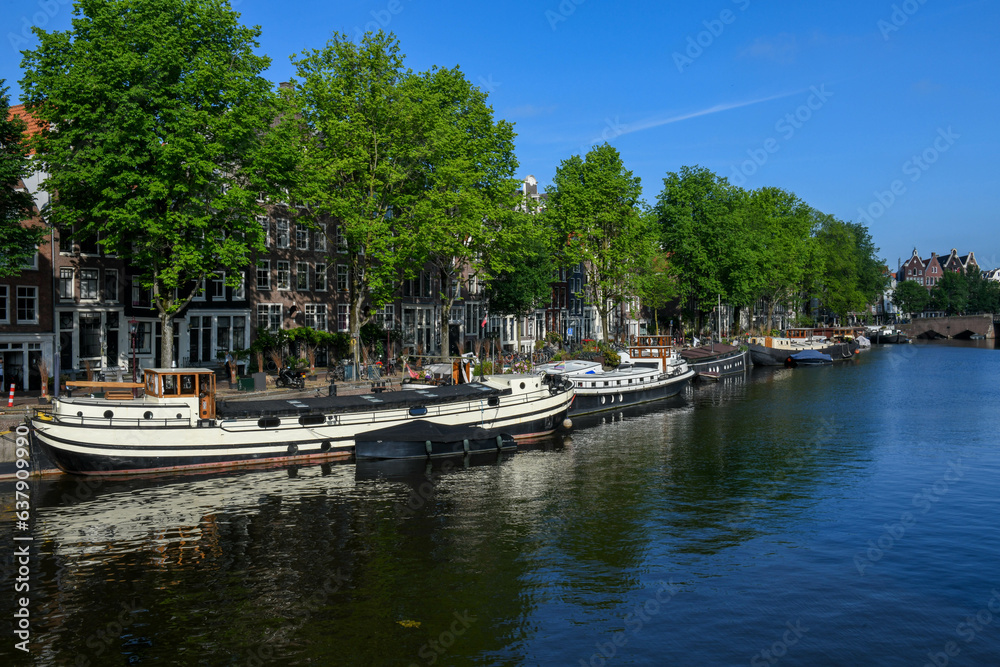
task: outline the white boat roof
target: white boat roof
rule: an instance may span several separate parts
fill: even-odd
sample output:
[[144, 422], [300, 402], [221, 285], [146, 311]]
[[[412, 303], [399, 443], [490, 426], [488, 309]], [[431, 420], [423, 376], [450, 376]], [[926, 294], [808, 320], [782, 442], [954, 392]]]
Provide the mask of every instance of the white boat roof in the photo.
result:
[[150, 372], [160, 374], [175, 374], [182, 373], [186, 374], [199, 373], [213, 373], [216, 371], [205, 368], [190, 368], [187, 367], [183, 368], [152, 368], [142, 369], [146, 372]]
[[583, 360], [565, 360], [567, 361], [552, 362], [536, 366], [536, 371], [558, 374], [596, 374], [603, 373], [603, 368], [601, 363], [595, 361]]

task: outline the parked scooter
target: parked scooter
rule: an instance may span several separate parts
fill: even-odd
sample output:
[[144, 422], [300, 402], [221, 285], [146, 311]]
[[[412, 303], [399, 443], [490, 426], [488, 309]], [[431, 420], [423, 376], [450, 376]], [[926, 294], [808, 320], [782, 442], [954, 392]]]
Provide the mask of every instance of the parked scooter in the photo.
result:
[[305, 374], [301, 371], [295, 371], [288, 367], [285, 367], [280, 370], [276, 380], [276, 387], [285, 387], [303, 389], [305, 388]]

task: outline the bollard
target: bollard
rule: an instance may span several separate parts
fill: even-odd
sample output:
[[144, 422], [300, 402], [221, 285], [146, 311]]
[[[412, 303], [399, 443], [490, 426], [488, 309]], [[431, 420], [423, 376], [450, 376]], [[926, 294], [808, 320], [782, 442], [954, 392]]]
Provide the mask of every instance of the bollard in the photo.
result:
[[13, 407], [14, 396], [15, 388], [15, 384], [11, 383], [9, 393], [8, 407]]

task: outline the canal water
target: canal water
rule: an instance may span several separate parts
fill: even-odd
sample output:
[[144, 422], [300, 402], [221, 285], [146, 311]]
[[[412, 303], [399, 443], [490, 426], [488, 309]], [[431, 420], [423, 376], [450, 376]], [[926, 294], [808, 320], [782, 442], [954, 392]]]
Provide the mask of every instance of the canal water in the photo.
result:
[[[31, 483], [30, 593], [15, 593], [14, 495], [11, 486], [0, 487], [2, 564], [0, 664], [157, 665], [977, 665], [1000, 665], [1000, 352], [989, 346], [883, 346], [836, 367], [758, 370], [734, 381], [698, 385], [667, 404], [579, 423], [569, 436], [541, 442], [515, 454], [432, 464], [338, 464], [96, 482], [67, 477]], [[18, 651], [11, 621], [21, 595], [30, 596], [30, 654]]]

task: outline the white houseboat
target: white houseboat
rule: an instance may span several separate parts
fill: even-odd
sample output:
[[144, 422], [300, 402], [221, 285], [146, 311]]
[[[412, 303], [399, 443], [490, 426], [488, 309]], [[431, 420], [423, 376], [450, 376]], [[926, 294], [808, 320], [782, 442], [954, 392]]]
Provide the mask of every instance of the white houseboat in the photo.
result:
[[287, 398], [268, 397], [260, 400], [217, 401], [214, 371], [201, 368], [146, 369], [144, 384], [111, 383], [103, 397], [79, 396], [55, 398], [50, 409], [38, 412], [31, 420], [34, 438], [58, 467], [67, 473], [96, 474], [148, 472], [241, 465], [259, 462], [290, 462], [351, 456], [358, 435], [419, 420], [450, 427], [475, 426], [523, 438], [547, 434], [562, 426], [574, 397], [572, 384], [559, 378], [530, 375], [489, 376], [477, 382], [412, 390], [345, 396], [314, 397], [290, 392]]

